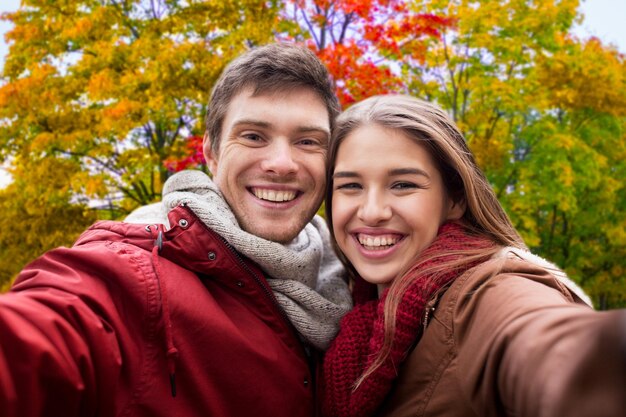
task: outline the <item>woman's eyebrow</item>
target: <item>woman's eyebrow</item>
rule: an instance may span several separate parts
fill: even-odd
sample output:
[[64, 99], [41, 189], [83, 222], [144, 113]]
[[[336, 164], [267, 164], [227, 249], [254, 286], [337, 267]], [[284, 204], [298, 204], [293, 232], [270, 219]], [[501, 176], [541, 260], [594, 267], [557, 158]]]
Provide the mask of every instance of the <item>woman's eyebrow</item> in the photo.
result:
[[[389, 171], [389, 176], [412, 175], [418, 175], [423, 176], [430, 179], [430, 175], [425, 171], [421, 169], [417, 168], [397, 168]], [[359, 177], [358, 173], [350, 171], [338, 171], [333, 174], [333, 178], [350, 178]]]
[[359, 176], [356, 172], [348, 171], [341, 171], [333, 173], [333, 179], [338, 178], [354, 178]]
[[423, 176], [427, 178], [430, 178], [429, 174], [425, 171], [421, 169], [417, 168], [397, 168], [389, 171], [389, 175], [393, 176], [406, 175], [418, 175]]

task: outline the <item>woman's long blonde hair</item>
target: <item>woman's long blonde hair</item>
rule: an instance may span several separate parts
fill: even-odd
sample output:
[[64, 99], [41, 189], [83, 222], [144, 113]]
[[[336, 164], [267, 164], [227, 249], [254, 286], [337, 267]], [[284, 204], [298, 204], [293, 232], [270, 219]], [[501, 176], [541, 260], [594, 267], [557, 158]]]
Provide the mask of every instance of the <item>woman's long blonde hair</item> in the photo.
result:
[[383, 345], [372, 365], [367, 369], [356, 383], [355, 389], [366, 378], [385, 362], [389, 356], [395, 331], [397, 309], [407, 288], [411, 286], [416, 276], [415, 272], [432, 277], [434, 285], [440, 273], [490, 257], [502, 247], [511, 246], [518, 248], [527, 248], [504, 211], [483, 172], [478, 168], [462, 134], [449, 116], [439, 106], [405, 95], [383, 95], [371, 97], [352, 106], [339, 116], [329, 146], [327, 174], [326, 217], [333, 239], [334, 246], [353, 278], [357, 275], [355, 269], [337, 247], [332, 223], [333, 177], [338, 150], [341, 144], [350, 133], [362, 126], [372, 124], [399, 131], [427, 149], [441, 174], [446, 191], [456, 204], [465, 204], [466, 210], [460, 221], [471, 234], [483, 237], [495, 243], [491, 249], [473, 249], [457, 252], [454, 260], [441, 262], [435, 267], [425, 270], [418, 267], [433, 258], [425, 259], [416, 254], [415, 261], [394, 279], [385, 300], [385, 332]]

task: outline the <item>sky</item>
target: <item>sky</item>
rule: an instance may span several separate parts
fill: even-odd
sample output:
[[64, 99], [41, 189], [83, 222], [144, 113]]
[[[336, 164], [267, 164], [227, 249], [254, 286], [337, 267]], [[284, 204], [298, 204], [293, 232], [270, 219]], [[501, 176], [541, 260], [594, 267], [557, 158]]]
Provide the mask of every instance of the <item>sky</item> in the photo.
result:
[[[626, 0], [583, 0], [581, 3], [581, 10], [585, 17], [581, 25], [574, 29], [574, 33], [581, 38], [586, 38], [590, 36], [594, 36], [600, 39], [605, 43], [614, 45], [621, 52], [626, 54]], [[4, 35], [11, 27], [6, 21], [0, 21], [0, 68], [3, 66], [5, 57], [8, 51], [7, 45], [4, 40]], [[0, 14], [4, 12], [17, 10], [21, 0], [0, 0]], [[4, 185], [8, 179], [8, 175], [0, 166], [0, 186]]]

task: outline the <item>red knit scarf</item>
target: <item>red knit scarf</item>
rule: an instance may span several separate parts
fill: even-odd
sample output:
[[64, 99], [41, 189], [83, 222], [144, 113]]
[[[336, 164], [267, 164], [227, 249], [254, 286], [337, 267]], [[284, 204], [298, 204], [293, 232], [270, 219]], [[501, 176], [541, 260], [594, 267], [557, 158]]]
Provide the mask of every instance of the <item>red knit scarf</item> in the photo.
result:
[[[435, 240], [423, 253], [423, 259], [435, 254], [436, 257], [421, 263], [418, 269], [412, 269], [409, 273], [415, 275], [415, 279], [404, 295], [398, 307], [396, 319], [396, 328], [390, 355], [383, 365], [361, 383], [358, 389], [353, 392], [353, 388], [356, 381], [375, 359], [383, 343], [384, 337], [384, 303], [388, 290], [383, 293], [380, 300], [373, 300], [357, 304], [355, 308], [342, 319], [339, 334], [326, 353], [324, 361], [324, 403], [323, 408], [326, 415], [341, 417], [363, 417], [372, 415], [379, 407], [391, 388], [393, 382], [397, 376], [397, 370], [414, 344], [418, 341], [421, 334], [421, 322], [426, 304], [432, 296], [478, 262], [473, 262], [462, 267], [438, 275], [435, 285], [429, 275], [421, 275], [419, 271], [442, 263], [459, 259], [461, 255], [447, 255], [450, 251], [491, 247], [494, 243], [483, 238], [468, 235], [459, 223], [446, 223], [441, 227]], [[364, 284], [357, 281], [357, 292], [364, 294], [359, 289]]]

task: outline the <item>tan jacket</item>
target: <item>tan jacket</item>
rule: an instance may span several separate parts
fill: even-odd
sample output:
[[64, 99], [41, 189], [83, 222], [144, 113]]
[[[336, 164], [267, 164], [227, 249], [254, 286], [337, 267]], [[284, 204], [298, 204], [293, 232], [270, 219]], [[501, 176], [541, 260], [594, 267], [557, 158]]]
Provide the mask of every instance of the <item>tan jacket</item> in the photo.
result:
[[422, 339], [400, 368], [397, 383], [378, 415], [385, 416], [520, 416], [537, 417], [546, 416], [565, 417], [578, 416], [609, 417], [626, 416], [626, 311], [595, 312], [557, 277], [560, 271], [550, 271], [536, 264], [509, 254], [482, 264], [462, 276], [441, 296], [425, 319], [427, 326]]

